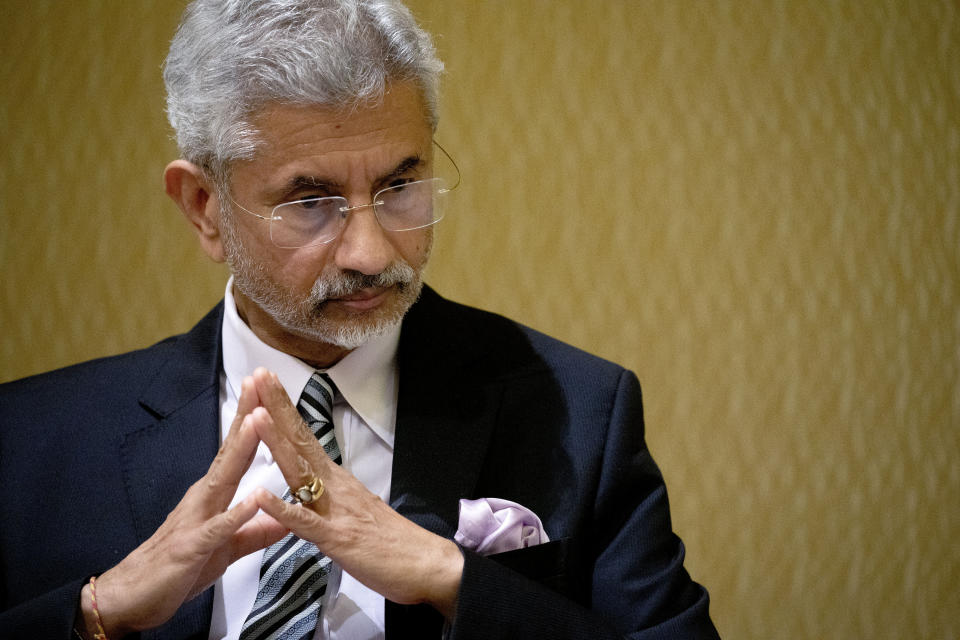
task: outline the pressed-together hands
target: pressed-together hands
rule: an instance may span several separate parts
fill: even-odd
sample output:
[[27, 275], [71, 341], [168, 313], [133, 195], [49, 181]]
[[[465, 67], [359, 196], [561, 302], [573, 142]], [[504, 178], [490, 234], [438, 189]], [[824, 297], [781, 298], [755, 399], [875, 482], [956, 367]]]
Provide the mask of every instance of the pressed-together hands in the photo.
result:
[[[154, 535], [96, 580], [97, 605], [108, 638], [161, 625], [186, 601], [200, 593], [221, 576], [229, 564], [282, 538], [289, 531], [312, 543], [354, 577], [389, 600], [403, 604], [428, 603], [452, 620], [463, 567], [463, 557], [455, 544], [416, 525], [400, 515], [362, 485], [353, 475], [330, 460], [287, 396], [275, 375], [261, 368], [243, 381], [236, 417], [220, 450], [206, 473], [189, 490]], [[306, 485], [315, 475], [326, 485], [323, 495], [309, 505], [288, 504], [262, 487], [228, 510], [240, 479], [250, 465], [260, 440], [268, 446], [290, 487]], [[96, 627], [88, 585], [81, 594], [77, 628], [93, 633]]]
[[261, 508], [301, 538], [309, 540], [355, 578], [387, 599], [403, 604], [428, 603], [452, 620], [463, 566], [463, 556], [455, 543], [429, 532], [400, 515], [367, 489], [359, 480], [328, 457], [287, 397], [275, 374], [258, 368], [254, 377], [262, 406], [253, 410], [248, 419], [274, 455], [288, 485], [295, 488], [304, 485], [316, 474], [324, 481], [325, 491], [316, 501], [304, 506], [287, 503], [262, 488], [254, 492]]

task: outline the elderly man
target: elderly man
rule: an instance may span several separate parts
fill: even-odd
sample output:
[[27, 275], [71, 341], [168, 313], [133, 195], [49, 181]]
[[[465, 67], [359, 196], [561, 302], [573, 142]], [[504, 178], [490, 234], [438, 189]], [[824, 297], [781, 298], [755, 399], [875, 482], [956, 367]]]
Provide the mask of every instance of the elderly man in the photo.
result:
[[645, 446], [639, 386], [633, 374], [502, 318], [446, 301], [422, 284], [421, 277], [451, 184], [440, 176], [457, 170], [433, 141], [440, 64], [429, 38], [397, 2], [352, 0], [196, 0], [185, 13], [165, 65], [169, 117], [183, 155], [165, 169], [166, 191], [186, 216], [208, 256], [232, 268], [224, 300], [190, 332], [137, 352], [84, 364], [5, 385], [0, 393], [0, 557], [3, 637], [42, 638], [275, 638], [672, 638], [715, 637], [705, 592], [683, 570], [683, 545], [672, 532], [663, 481]]

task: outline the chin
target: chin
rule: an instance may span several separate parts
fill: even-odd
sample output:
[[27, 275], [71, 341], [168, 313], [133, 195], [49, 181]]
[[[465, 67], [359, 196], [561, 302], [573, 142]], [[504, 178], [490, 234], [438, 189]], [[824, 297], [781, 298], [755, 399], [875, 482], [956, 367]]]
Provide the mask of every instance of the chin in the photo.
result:
[[346, 349], [353, 350], [387, 333], [401, 322], [402, 316], [395, 318], [384, 319], [376, 322], [341, 325], [330, 332], [316, 337], [328, 343]]
[[304, 338], [319, 341], [346, 349], [353, 350], [387, 333], [400, 324], [406, 313], [419, 296], [422, 285], [419, 280], [414, 283], [409, 283], [397, 287], [395, 295], [378, 308], [361, 312], [351, 312], [333, 308], [325, 301], [311, 305], [312, 309], [292, 322], [284, 322], [282, 318], [274, 316], [275, 320], [287, 330]]

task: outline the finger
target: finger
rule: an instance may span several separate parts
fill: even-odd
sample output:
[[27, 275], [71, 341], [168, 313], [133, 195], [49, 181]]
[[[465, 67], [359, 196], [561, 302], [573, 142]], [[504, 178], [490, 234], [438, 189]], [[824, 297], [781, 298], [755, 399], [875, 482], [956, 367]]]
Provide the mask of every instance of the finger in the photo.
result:
[[[258, 395], [262, 401], [262, 406], [268, 411], [273, 422], [272, 434], [262, 433], [261, 437], [268, 444], [288, 480], [293, 482], [292, 486], [300, 486], [311, 481], [314, 476], [326, 477], [332, 464], [314, 434], [306, 424], [298, 411], [291, 402], [276, 375], [264, 369], [258, 369], [254, 374]], [[285, 454], [274, 451], [271, 442], [277, 442], [274, 436], [288, 440], [294, 447], [295, 453], [284, 447]]]
[[228, 566], [238, 559], [260, 549], [265, 548], [285, 536], [288, 530], [267, 514], [257, 514], [259, 507], [256, 500], [248, 497], [230, 510], [208, 521], [199, 533], [198, 553], [209, 557], [199, 572], [187, 597], [191, 598], [206, 588], [222, 575]]
[[254, 408], [260, 404], [255, 382], [251, 376], [246, 376], [241, 383], [241, 391], [238, 403], [236, 415], [232, 423], [232, 427], [239, 426], [245, 416], [251, 412]]
[[[220, 454], [226, 454], [236, 448], [245, 452], [249, 444], [239, 433], [243, 421], [252, 410], [260, 404], [255, 383], [252, 377], [248, 376], [241, 381], [241, 392], [238, 402], [237, 411], [219, 452], [217, 458], [220, 458]], [[220, 464], [216, 458], [211, 466]]]
[[244, 556], [269, 546], [280, 540], [289, 532], [288, 528], [266, 513], [260, 513], [242, 525], [234, 535], [233, 552], [232, 562]]
[[317, 538], [322, 533], [320, 516], [312, 510], [285, 501], [264, 489], [258, 489], [249, 497], [255, 500], [258, 506], [266, 514], [274, 519], [277, 523], [291, 531], [300, 538], [313, 542], [322, 549], [322, 541]]
[[258, 513], [259, 506], [256, 500], [248, 497], [230, 509], [207, 520], [198, 530], [197, 553], [210, 553], [228, 544], [236, 533]]
[[298, 411], [283, 388], [275, 374], [259, 367], [253, 375], [258, 396], [262, 401], [262, 405], [271, 415], [278, 428], [285, 437], [295, 441], [303, 439], [307, 445], [315, 439]]
[[323, 478], [327, 476], [327, 470], [323, 463], [329, 460], [320, 445], [312, 435], [309, 442], [294, 442], [286, 436], [286, 430], [280, 429], [273, 417], [264, 407], [258, 407], [249, 415], [249, 423], [269, 448], [288, 485], [294, 489], [312, 481], [314, 476]]
[[246, 376], [241, 382], [241, 389], [236, 411], [235, 415], [227, 432], [222, 447], [227, 447], [233, 440], [244, 418], [256, 407], [260, 404], [255, 383], [251, 376]]
[[232, 429], [231, 436], [218, 453], [207, 472], [199, 483], [205, 503], [211, 508], [208, 514], [224, 510], [230, 502], [243, 475], [249, 467], [255, 455], [259, 441], [258, 432], [251, 422], [251, 414], [247, 414], [237, 429]]

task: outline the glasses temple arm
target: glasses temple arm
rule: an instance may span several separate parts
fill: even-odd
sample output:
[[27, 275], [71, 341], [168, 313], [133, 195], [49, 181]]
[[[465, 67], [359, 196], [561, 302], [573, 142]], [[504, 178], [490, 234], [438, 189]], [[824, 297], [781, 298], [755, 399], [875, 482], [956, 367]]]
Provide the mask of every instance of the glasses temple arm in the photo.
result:
[[269, 217], [258, 214], [247, 209], [238, 203], [233, 199], [231, 195], [226, 194], [228, 199], [238, 208], [246, 213], [258, 218], [269, 221], [273, 219], [272, 215]]
[[434, 139], [433, 143], [447, 158], [451, 163], [456, 171], [457, 176], [456, 183], [449, 189], [446, 191], [451, 191], [457, 188], [461, 182], [461, 173], [459, 168], [457, 164], [453, 159], [449, 153]]

